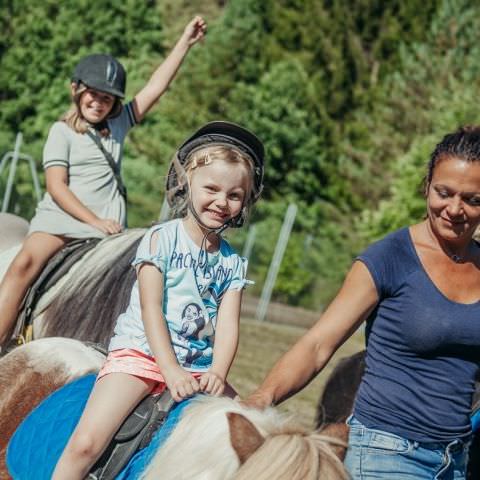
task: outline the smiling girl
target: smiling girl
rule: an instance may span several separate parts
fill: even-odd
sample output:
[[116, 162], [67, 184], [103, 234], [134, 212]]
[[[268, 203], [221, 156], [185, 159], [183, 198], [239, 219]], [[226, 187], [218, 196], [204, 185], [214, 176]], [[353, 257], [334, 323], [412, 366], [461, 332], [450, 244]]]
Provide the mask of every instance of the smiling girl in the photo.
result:
[[130, 411], [149, 393], [161, 393], [168, 387], [174, 400], [178, 401], [200, 391], [217, 396], [226, 391], [226, 378], [237, 348], [241, 297], [246, 281], [246, 260], [238, 256], [220, 234], [227, 228], [242, 226], [251, 205], [259, 198], [263, 179], [263, 146], [256, 136], [238, 125], [225, 122], [212, 122], [199, 130], [182, 145], [172, 161], [167, 183], [169, 202], [178, 218], [152, 227], [142, 239], [133, 262], [137, 275], [127, 310], [119, 316], [109, 348], [109, 353], [80, 420], [55, 469], [53, 479], [83, 479]]
[[126, 194], [120, 174], [123, 144], [128, 131], [140, 121], [168, 88], [190, 47], [203, 38], [207, 26], [201, 17], [195, 17], [187, 26], [170, 54], [153, 74], [148, 82], [132, 101], [122, 106], [126, 84], [126, 73], [122, 65], [110, 55], [94, 54], [83, 58], [75, 67], [70, 88], [73, 102], [69, 111], [51, 127], [43, 154], [47, 192], [39, 204], [22, 248], [10, 266], [0, 286], [0, 348], [6, 341], [17, 316], [19, 307], [26, 291], [50, 257], [73, 239], [104, 236], [119, 233], [126, 225]]

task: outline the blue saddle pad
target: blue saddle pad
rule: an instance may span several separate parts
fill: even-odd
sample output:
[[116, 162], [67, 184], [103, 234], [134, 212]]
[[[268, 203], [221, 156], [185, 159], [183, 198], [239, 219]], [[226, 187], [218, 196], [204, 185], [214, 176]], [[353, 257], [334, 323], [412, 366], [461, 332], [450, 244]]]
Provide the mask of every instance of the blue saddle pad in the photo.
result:
[[[82, 413], [96, 378], [94, 374], [86, 376], [66, 385], [50, 395], [25, 418], [12, 437], [7, 448], [6, 459], [8, 470], [14, 480], [49, 480], [56, 464]], [[138, 479], [160, 446], [161, 446], [175, 426], [183, 410], [192, 400], [188, 399], [174, 406], [162, 427], [157, 431], [149, 445], [136, 453], [120, 473], [116, 479]]]
[[480, 433], [480, 409], [478, 409], [473, 415], [471, 418], [472, 424], [472, 429], [474, 433]]

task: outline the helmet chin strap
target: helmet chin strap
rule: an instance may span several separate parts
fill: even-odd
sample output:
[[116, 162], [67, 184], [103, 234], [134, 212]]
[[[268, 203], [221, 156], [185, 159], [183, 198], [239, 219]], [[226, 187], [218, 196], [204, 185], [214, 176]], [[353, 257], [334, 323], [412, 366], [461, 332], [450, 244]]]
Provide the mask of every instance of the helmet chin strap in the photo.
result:
[[[219, 235], [229, 227], [232, 219], [227, 220], [224, 224], [219, 227], [215, 228], [209, 227], [202, 222], [191, 201], [188, 201], [188, 208], [198, 225], [206, 231], [203, 237], [201, 242], [199, 254], [197, 258], [197, 264], [194, 271], [196, 271], [198, 267], [203, 267], [204, 276], [208, 267], [208, 253], [206, 243], [208, 236], [213, 233]], [[201, 264], [202, 256], [204, 256], [204, 262]]]

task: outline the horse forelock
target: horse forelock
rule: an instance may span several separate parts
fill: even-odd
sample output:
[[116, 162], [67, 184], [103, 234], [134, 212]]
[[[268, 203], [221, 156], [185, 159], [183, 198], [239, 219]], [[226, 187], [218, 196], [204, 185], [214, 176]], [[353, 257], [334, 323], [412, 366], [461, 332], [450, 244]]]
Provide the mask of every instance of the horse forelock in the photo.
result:
[[[132, 286], [135, 280], [135, 271], [130, 265], [134, 257], [138, 243], [145, 231], [144, 229], [132, 229], [121, 234], [103, 239], [98, 245], [77, 262], [70, 270], [51, 290], [55, 292], [48, 292], [51, 302], [44, 314], [44, 323], [41, 328], [40, 336], [63, 336], [106, 344], [111, 336], [118, 315], [125, 310], [129, 300]], [[38, 311], [46, 307], [39, 304]]]
[[[226, 480], [231, 478], [240, 465], [238, 458], [229, 441], [229, 432], [226, 412], [243, 413], [246, 409], [237, 402], [227, 398], [217, 398], [200, 396], [192, 401], [192, 405], [186, 408], [182, 414], [180, 421], [171, 434], [165, 444], [156, 455], [146, 472], [145, 479], [155, 479], [160, 475], [167, 480], [185, 478], [195, 478], [209, 480]], [[267, 413], [264, 418], [266, 422], [260, 428], [263, 434], [274, 425], [273, 415]], [[256, 421], [249, 417], [250, 421], [258, 427]], [[258, 417], [257, 412], [252, 412], [253, 416]]]
[[338, 442], [334, 439], [315, 432], [307, 434], [290, 432], [288, 433], [280, 433], [268, 436], [262, 445], [241, 467], [233, 477], [234, 480], [248, 480], [252, 478], [259, 480], [268, 480], [272, 478], [279, 480], [347, 480], [348, 478], [342, 462], [335, 453], [332, 447]]
[[[328, 474], [325, 479], [346, 479], [342, 465], [329, 446], [330, 439], [316, 433], [310, 433], [305, 428], [294, 424], [292, 420], [272, 408], [261, 411], [245, 407], [237, 402], [227, 398], [200, 397], [192, 402], [191, 406], [186, 408], [178, 424], [164, 445], [156, 455], [146, 472], [145, 479], [163, 478], [167, 480], [186, 478], [196, 478], [206, 480], [248, 479], [265, 480], [272, 478], [290, 480], [296, 479], [321, 478], [313, 475]], [[230, 441], [230, 434], [227, 416], [231, 412], [241, 414], [252, 423], [266, 441], [242, 466]], [[286, 468], [288, 456], [294, 459], [293, 466]], [[296, 470], [307, 473], [304, 477], [291, 474]], [[280, 461], [269, 467], [274, 461], [274, 457], [278, 457]], [[336, 477], [329, 472], [334, 470]]]

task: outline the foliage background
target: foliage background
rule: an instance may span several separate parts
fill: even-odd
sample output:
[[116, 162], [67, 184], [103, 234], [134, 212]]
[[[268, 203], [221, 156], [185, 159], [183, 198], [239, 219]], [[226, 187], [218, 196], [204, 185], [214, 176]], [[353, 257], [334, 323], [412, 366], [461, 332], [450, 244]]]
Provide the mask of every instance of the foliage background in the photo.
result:
[[[0, 4], [0, 154], [12, 150], [17, 130], [24, 134], [23, 152], [34, 156], [40, 169], [42, 149], [49, 127], [69, 106], [68, 80], [77, 59], [90, 52], [108, 52], [120, 58], [129, 73], [127, 96], [132, 97], [162, 60], [192, 15], [199, 12], [207, 19], [210, 29], [203, 45], [193, 48], [173, 85], [155, 109], [127, 139], [123, 172], [129, 191], [129, 225], [144, 226], [157, 219], [163, 199], [165, 168], [178, 143], [205, 121], [225, 118], [252, 128], [264, 141], [267, 153], [266, 183], [263, 198], [249, 221], [256, 226], [257, 235], [250, 260], [250, 276], [257, 282], [252, 293], [260, 293], [288, 202], [298, 203], [299, 211], [275, 288], [274, 299], [310, 308], [320, 309], [333, 295], [353, 258], [371, 241], [400, 226], [419, 220], [424, 212], [420, 186], [429, 153], [444, 134], [462, 124], [478, 122], [476, 94], [478, 90], [480, 7], [467, 0], [182, 0], [113, 1], [69, 0], [3, 0]], [[19, 171], [11, 210], [28, 218], [33, 215], [35, 202], [28, 170], [25, 165]], [[241, 250], [249, 229], [231, 233], [231, 242]], [[5, 173], [0, 180], [0, 195], [5, 185]]]

